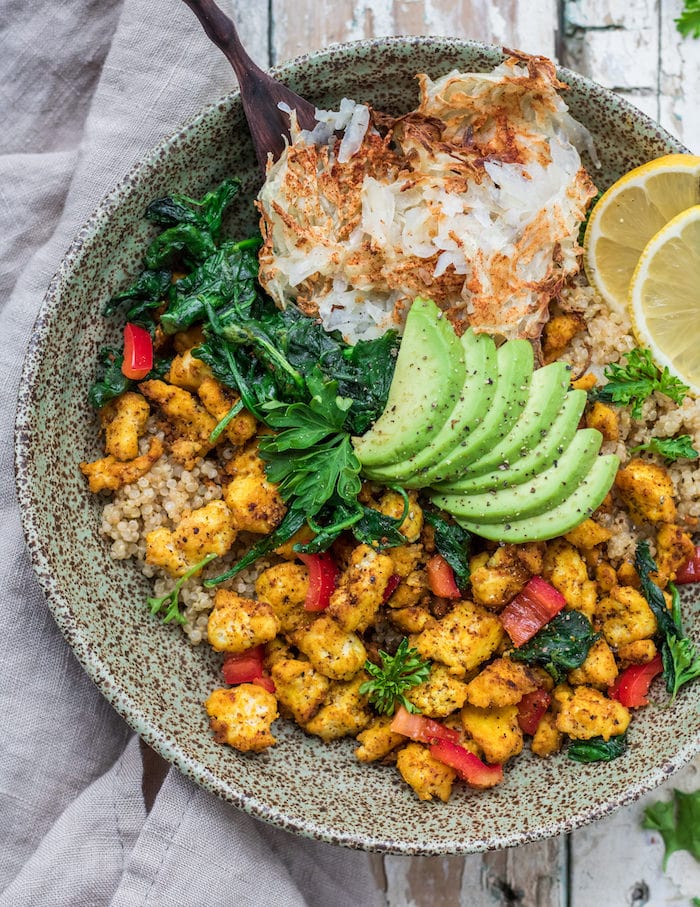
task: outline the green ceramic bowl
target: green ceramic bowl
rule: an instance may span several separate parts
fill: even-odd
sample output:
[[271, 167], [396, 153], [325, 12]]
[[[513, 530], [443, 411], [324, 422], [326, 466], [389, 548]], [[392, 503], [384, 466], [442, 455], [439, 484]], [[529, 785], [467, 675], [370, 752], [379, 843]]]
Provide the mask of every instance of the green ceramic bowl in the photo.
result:
[[[17, 483], [27, 542], [39, 578], [56, 621], [84, 668], [110, 702], [143, 739], [194, 781], [254, 816], [294, 832], [353, 847], [408, 854], [439, 854], [477, 851], [524, 843], [568, 830], [602, 816], [660, 783], [700, 749], [700, 684], [687, 688], [672, 708], [650, 707], [634, 718], [628, 755], [610, 764], [582, 766], [562, 756], [546, 760], [522, 756], [508, 769], [505, 783], [485, 794], [457, 785], [449, 804], [420, 803], [393, 768], [361, 765], [354, 760], [352, 740], [326, 745], [279, 720], [279, 744], [263, 755], [246, 756], [214, 742], [202, 704], [218, 681], [217, 660], [206, 647], [190, 648], [180, 631], [151, 617], [144, 606], [150, 585], [131, 563], [112, 561], [99, 531], [101, 503], [88, 492], [77, 462], [98, 455], [98, 423], [85, 398], [94, 373], [81, 364], [95, 362], [99, 348], [118, 340], [119, 324], [100, 317], [102, 303], [136, 273], [151, 230], [141, 217], [149, 200], [176, 190], [197, 197], [230, 173], [242, 176], [248, 200], [260, 183], [239, 97], [237, 93], [212, 106], [152, 151], [110, 192], [74, 240], [48, 290], [26, 359], [17, 419]], [[333, 47], [282, 66], [276, 74], [303, 96], [327, 109], [347, 95], [396, 114], [411, 109], [417, 100], [416, 71], [438, 76], [454, 68], [487, 70], [503, 59], [499, 49], [452, 38], [385, 38]], [[571, 111], [593, 132], [602, 166], [593, 175], [603, 189], [629, 168], [663, 154], [685, 149], [631, 105], [578, 75], [562, 70]], [[230, 226], [239, 236], [256, 225], [252, 205], [245, 204], [234, 213]], [[687, 607], [689, 625], [700, 629], [697, 604]]]

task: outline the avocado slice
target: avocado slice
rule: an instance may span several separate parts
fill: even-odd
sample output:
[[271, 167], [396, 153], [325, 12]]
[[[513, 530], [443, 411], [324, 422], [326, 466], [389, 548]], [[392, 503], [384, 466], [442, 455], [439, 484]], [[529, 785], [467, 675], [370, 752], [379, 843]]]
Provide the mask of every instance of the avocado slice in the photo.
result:
[[567, 393], [561, 409], [552, 423], [549, 431], [543, 430], [541, 440], [528, 454], [507, 467], [504, 466], [473, 477], [468, 470], [463, 476], [452, 482], [441, 483], [433, 488], [437, 492], [455, 494], [477, 494], [491, 490], [505, 488], [530, 480], [549, 467], [564, 451], [568, 447], [576, 432], [587, 398], [585, 391], [579, 390], [572, 390]]
[[360, 437], [353, 438], [355, 453], [363, 466], [384, 466], [405, 459], [424, 447], [428, 439], [438, 432], [454, 407], [464, 384], [466, 372], [461, 344], [448, 320], [431, 300], [416, 298], [409, 311], [385, 410], [369, 431]]
[[527, 340], [509, 340], [497, 350], [498, 375], [495, 395], [490, 409], [482, 421], [469, 435], [460, 439], [458, 444], [440, 461], [404, 483], [407, 488], [419, 488], [432, 486], [439, 482], [451, 480], [463, 474], [471, 462], [481, 457], [486, 451], [506, 437], [522, 413], [528, 398], [534, 358], [532, 347]]
[[476, 495], [434, 495], [430, 497], [434, 504], [457, 518], [478, 521], [482, 523], [501, 523], [509, 518], [520, 519], [550, 511], [566, 499], [590, 472], [602, 443], [602, 435], [596, 429], [584, 429], [577, 432], [569, 446], [554, 464], [532, 479], [517, 485]]
[[419, 470], [429, 467], [438, 462], [457, 444], [464, 432], [472, 432], [482, 420], [491, 406], [496, 390], [497, 368], [496, 347], [492, 338], [486, 334], [476, 334], [470, 329], [463, 334], [461, 340], [466, 370], [465, 381], [454, 408], [436, 435], [421, 449], [408, 459], [385, 467], [364, 469], [367, 478], [388, 482], [400, 482], [415, 476]]
[[500, 523], [483, 523], [478, 520], [455, 518], [460, 526], [476, 535], [492, 540], [510, 543], [521, 543], [548, 540], [567, 533], [593, 514], [599, 506], [612, 486], [619, 464], [619, 459], [614, 454], [597, 457], [589, 473], [570, 495], [553, 509], [536, 516]]
[[570, 366], [563, 362], [553, 362], [534, 371], [531, 383], [529, 398], [520, 417], [506, 437], [498, 444], [476, 461], [470, 464], [464, 475], [480, 475], [502, 466], [514, 463], [525, 456], [542, 438], [542, 433], [548, 431], [561, 408], [570, 385]]

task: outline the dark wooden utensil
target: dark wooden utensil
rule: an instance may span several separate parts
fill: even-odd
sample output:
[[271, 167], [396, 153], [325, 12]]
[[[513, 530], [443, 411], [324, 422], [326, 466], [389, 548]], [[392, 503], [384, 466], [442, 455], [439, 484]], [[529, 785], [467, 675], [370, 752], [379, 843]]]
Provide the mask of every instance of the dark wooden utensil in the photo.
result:
[[239, 83], [243, 107], [249, 126], [258, 161], [264, 172], [269, 152], [277, 159], [285, 147], [285, 137], [289, 139], [289, 116], [277, 107], [281, 101], [296, 111], [299, 124], [303, 129], [312, 129], [316, 123], [314, 106], [266, 73], [252, 60], [243, 47], [233, 21], [211, 0], [184, 0], [196, 15], [210, 40], [220, 48], [233, 67]]

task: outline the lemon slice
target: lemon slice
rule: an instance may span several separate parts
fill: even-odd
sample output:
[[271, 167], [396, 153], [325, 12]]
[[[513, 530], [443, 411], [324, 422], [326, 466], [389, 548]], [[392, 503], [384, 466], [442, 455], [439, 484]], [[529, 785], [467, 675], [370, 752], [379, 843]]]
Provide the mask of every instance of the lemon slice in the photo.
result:
[[689, 386], [694, 394], [700, 394], [700, 205], [695, 205], [672, 219], [652, 238], [643, 250], [631, 281], [629, 303], [635, 333], [639, 341], [650, 349], [658, 365], [668, 367], [669, 371]]
[[592, 211], [584, 237], [584, 267], [589, 281], [599, 292], [611, 308], [620, 312], [626, 309], [631, 279], [640, 256], [650, 239], [680, 212], [700, 203], [700, 156], [673, 154], [656, 159], [630, 171], [605, 192]]

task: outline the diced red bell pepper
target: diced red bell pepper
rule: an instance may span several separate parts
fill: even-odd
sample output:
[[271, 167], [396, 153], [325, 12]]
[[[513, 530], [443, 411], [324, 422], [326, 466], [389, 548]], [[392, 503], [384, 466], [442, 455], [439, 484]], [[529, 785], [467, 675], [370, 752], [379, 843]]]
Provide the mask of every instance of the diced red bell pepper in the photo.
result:
[[516, 647], [528, 641], [565, 607], [566, 601], [561, 593], [539, 576], [533, 576], [524, 588], [500, 613], [501, 622]]
[[264, 656], [264, 646], [259, 645], [243, 653], [226, 653], [222, 668], [224, 682], [233, 685], [244, 683], [256, 683], [271, 692], [275, 691], [274, 683], [270, 677], [265, 674], [263, 662]]
[[309, 572], [309, 583], [304, 608], [308, 611], [321, 611], [327, 609], [332, 594], [336, 587], [339, 569], [328, 552], [317, 554], [299, 554], [299, 557], [307, 567]]
[[126, 323], [124, 330], [124, 356], [121, 370], [125, 377], [135, 380], [140, 380], [146, 377], [153, 367], [153, 344], [151, 336], [148, 330], [138, 325], [131, 323]]
[[474, 754], [458, 744], [443, 740], [430, 746], [430, 754], [437, 760], [453, 768], [462, 780], [466, 781], [470, 786], [479, 789], [486, 789], [494, 786], [503, 780], [503, 768], [501, 764], [490, 765], [485, 763]]
[[608, 690], [608, 696], [618, 701], [623, 705], [629, 708], [637, 708], [648, 704], [647, 694], [654, 678], [663, 671], [662, 657], [658, 653], [651, 661], [645, 664], [629, 666], [619, 675], [615, 682]]
[[388, 602], [391, 597], [401, 583], [401, 575], [394, 573], [389, 578], [384, 592], [382, 601], [384, 603]]
[[436, 554], [428, 560], [426, 567], [429, 586], [433, 594], [439, 597], [453, 599], [457, 599], [462, 596], [456, 582], [453, 569], [441, 554]]
[[391, 731], [401, 734], [417, 742], [430, 743], [437, 741], [449, 741], [455, 743], [459, 741], [460, 735], [458, 731], [447, 727], [439, 722], [419, 714], [412, 714], [401, 704], [396, 711], [390, 726]]
[[700, 545], [695, 550], [694, 556], [676, 572], [675, 584], [684, 584], [700, 582]]
[[518, 722], [522, 731], [527, 734], [533, 736], [538, 728], [539, 724], [551, 701], [551, 696], [548, 691], [543, 688], [539, 688], [529, 693], [524, 695], [518, 706]]

